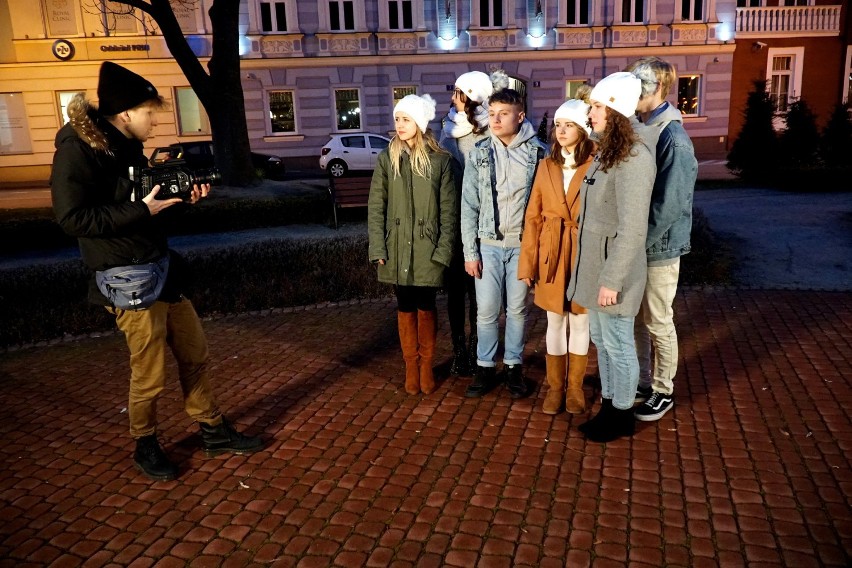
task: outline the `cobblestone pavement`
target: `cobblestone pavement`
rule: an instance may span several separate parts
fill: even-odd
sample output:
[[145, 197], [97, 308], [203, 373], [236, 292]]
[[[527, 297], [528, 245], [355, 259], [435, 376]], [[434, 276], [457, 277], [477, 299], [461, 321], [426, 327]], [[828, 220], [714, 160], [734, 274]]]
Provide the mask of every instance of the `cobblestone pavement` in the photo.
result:
[[[128, 369], [122, 337], [112, 335], [11, 352], [0, 356], [0, 435], [0, 566], [461, 566], [465, 567], [554, 566], [795, 566], [849, 566], [852, 555], [852, 426], [852, 293], [687, 288], [675, 300], [682, 359], [674, 410], [657, 423], [639, 423], [635, 437], [603, 445], [584, 441], [575, 426], [587, 417], [542, 414], [545, 316], [532, 306], [526, 366], [538, 388], [528, 400], [512, 401], [501, 387], [481, 399], [465, 399], [466, 379], [449, 378], [429, 397], [404, 394], [393, 302], [386, 300], [206, 320], [218, 393], [229, 417], [248, 433], [264, 435], [269, 445], [257, 455], [203, 458], [197, 432], [183, 412], [174, 380], [160, 403], [160, 438], [182, 469], [178, 481], [152, 482], [133, 470], [125, 409]], [[445, 376], [451, 350], [445, 325], [439, 335], [441, 375]], [[586, 397], [597, 396], [594, 379], [587, 377]]]

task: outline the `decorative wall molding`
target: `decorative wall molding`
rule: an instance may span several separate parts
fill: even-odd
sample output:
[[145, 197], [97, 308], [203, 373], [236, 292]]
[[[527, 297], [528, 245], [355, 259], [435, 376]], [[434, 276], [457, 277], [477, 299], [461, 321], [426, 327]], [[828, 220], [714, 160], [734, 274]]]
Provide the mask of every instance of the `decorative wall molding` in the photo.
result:
[[350, 33], [337, 33], [315, 34], [319, 41], [319, 56], [344, 55], [371, 55], [371, 38], [373, 34], [366, 32], [352, 32]]

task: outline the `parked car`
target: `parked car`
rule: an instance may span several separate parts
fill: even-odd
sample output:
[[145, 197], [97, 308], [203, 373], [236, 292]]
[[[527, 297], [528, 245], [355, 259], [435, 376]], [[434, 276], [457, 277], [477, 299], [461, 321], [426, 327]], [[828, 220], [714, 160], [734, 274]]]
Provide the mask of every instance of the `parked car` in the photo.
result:
[[338, 177], [346, 175], [349, 171], [362, 170], [371, 170], [375, 168], [377, 158], [379, 153], [388, 146], [390, 139], [383, 135], [368, 133], [354, 133], [352, 134], [338, 134], [332, 135], [330, 140], [322, 148], [319, 163], [321, 169], [328, 171], [331, 176]]
[[[171, 159], [180, 159], [185, 161], [188, 168], [193, 169], [210, 168], [215, 166], [214, 159], [214, 148], [211, 140], [174, 143], [168, 146], [155, 148], [148, 162], [153, 166]], [[282, 177], [285, 171], [283, 160], [279, 156], [251, 152], [252, 163], [262, 176], [272, 179], [278, 179]]]

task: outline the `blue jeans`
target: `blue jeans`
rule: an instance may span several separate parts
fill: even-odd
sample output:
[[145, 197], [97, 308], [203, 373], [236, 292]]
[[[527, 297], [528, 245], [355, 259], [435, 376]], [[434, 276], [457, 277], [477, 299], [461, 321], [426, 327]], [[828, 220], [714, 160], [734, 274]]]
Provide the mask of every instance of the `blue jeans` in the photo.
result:
[[614, 407], [623, 410], [632, 408], [639, 380], [639, 366], [634, 339], [634, 317], [610, 315], [589, 309], [590, 336], [597, 349], [602, 398], [611, 399]]
[[482, 263], [482, 278], [475, 280], [476, 298], [478, 310], [477, 315], [477, 365], [484, 367], [494, 367], [499, 337], [499, 316], [505, 297], [506, 311], [505, 347], [503, 361], [505, 365], [521, 364], [524, 345], [528, 288], [526, 284], [517, 278], [517, 271], [521, 248], [506, 248], [482, 244], [480, 248]]

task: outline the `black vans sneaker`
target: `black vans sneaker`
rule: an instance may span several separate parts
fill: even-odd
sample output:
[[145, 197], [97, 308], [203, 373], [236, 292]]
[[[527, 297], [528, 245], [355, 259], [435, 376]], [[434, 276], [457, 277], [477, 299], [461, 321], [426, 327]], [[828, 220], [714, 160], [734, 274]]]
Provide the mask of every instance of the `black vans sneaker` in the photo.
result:
[[635, 414], [636, 419], [640, 421], [656, 421], [663, 417], [668, 411], [672, 409], [674, 404], [672, 395], [668, 395], [657, 392], [653, 392], [649, 398], [636, 409]]

